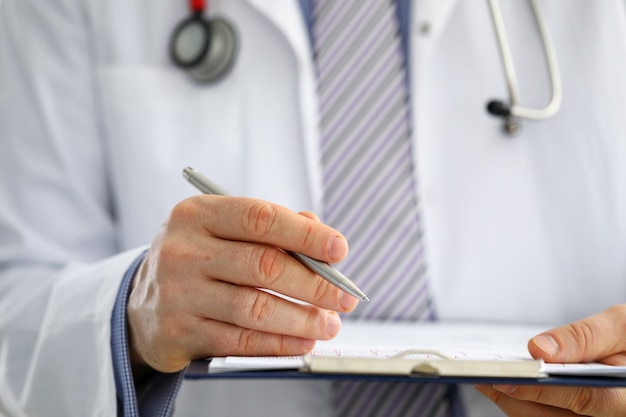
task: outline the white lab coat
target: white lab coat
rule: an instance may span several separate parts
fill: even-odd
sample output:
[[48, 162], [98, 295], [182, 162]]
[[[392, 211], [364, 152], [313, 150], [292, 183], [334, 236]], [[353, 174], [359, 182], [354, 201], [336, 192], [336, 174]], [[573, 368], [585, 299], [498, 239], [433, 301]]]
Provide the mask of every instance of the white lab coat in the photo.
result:
[[[236, 24], [242, 48], [232, 74], [216, 85], [198, 85], [170, 63], [167, 52], [168, 36], [187, 12], [186, 0], [0, 0], [0, 416], [114, 416], [115, 392], [109, 342], [111, 309], [124, 271], [153, 236], [175, 203], [197, 192], [180, 178], [183, 166], [194, 166], [232, 192], [272, 200], [296, 210], [321, 210], [321, 191], [314, 73], [306, 30], [296, 0], [224, 0], [211, 2], [211, 12], [222, 14]], [[484, 112], [486, 100], [506, 97], [506, 87], [486, 1], [416, 0], [413, 6], [410, 41], [414, 119], [415, 158], [433, 288], [440, 319], [559, 323], [574, 320], [626, 300], [626, 204], [626, 11], [622, 0], [541, 0], [560, 62], [564, 93], [563, 109], [551, 120], [524, 123], [522, 136], [512, 139], [501, 134], [500, 121]], [[329, 384], [322, 382], [211, 382], [185, 383], [178, 406], [179, 416], [278, 415], [329, 416]], [[550, 86], [539, 37], [527, 2], [502, 2], [524, 105], [542, 107], [549, 99]]]

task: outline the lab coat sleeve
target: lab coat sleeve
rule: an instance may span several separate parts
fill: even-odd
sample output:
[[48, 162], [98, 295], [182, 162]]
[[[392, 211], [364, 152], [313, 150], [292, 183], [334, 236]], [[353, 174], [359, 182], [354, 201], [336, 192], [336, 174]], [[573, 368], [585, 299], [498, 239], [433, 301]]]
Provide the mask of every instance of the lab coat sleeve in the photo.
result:
[[85, 13], [79, 0], [0, 0], [0, 179], [0, 416], [114, 416], [117, 411], [111, 348], [111, 315], [124, 273], [145, 248], [122, 250], [117, 231], [115, 202], [109, 191], [105, 147], [98, 121], [97, 101], [92, 82], [91, 39], [85, 29]]

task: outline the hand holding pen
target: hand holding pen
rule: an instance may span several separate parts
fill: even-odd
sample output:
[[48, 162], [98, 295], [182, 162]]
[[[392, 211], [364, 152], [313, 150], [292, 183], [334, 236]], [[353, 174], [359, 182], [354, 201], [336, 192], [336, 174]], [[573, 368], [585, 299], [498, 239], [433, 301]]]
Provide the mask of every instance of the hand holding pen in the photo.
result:
[[[297, 252], [318, 263], [338, 263], [347, 253], [347, 243], [340, 233], [305, 213], [299, 214], [280, 206], [252, 198], [213, 195], [196, 195], [177, 204], [154, 240], [134, 276], [127, 308], [130, 348], [135, 376], [150, 368], [165, 372], [181, 371], [191, 359], [231, 355], [301, 355], [313, 348], [315, 341], [331, 339], [338, 333], [340, 326], [339, 312], [350, 312], [356, 307], [358, 300], [329, 281], [294, 257]], [[266, 289], [306, 302], [301, 304], [258, 289]]]
[[[292, 256], [313, 271], [332, 284], [345, 291], [349, 294], [369, 303], [369, 298], [357, 287], [355, 283], [329, 264], [309, 257], [298, 252], [286, 251]], [[183, 170], [183, 177], [187, 180], [200, 191], [207, 194], [223, 195], [227, 195], [226, 191], [192, 168], [188, 167]]]

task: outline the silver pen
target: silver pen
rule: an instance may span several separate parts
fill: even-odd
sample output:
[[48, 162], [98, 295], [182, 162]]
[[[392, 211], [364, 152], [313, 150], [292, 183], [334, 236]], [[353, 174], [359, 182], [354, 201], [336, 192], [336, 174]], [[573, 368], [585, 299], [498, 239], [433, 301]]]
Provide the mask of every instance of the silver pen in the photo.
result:
[[[292, 251], [285, 251], [299, 261], [304, 265], [327, 281], [351, 295], [363, 301], [370, 301], [368, 297], [357, 287], [355, 283], [345, 276], [335, 268], [329, 264]], [[183, 177], [190, 183], [200, 191], [206, 194], [225, 195], [229, 195], [226, 191], [192, 168], [186, 167], [183, 171]]]

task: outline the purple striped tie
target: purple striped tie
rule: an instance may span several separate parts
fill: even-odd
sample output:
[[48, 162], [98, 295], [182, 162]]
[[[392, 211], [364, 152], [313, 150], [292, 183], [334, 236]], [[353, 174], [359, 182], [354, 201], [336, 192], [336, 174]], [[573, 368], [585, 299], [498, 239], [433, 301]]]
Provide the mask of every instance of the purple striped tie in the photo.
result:
[[[393, 320], [431, 320], [434, 314], [429, 297], [412, 163], [409, 114], [406, 92], [406, 77], [394, 0], [315, 0], [313, 34], [315, 48], [320, 100], [321, 153], [324, 172], [325, 221], [344, 233], [350, 243], [350, 256], [339, 266], [371, 299], [371, 303], [361, 303], [350, 318]], [[340, 381], [335, 385], [337, 417], [386, 416], [445, 416], [449, 410], [449, 391], [445, 386], [398, 383]]]
[[314, 29], [321, 112], [322, 149], [325, 195], [325, 220], [344, 233], [350, 244], [350, 256], [340, 265], [344, 273], [352, 278], [373, 301], [361, 304], [350, 317], [386, 319], [428, 319], [432, 314], [429, 300], [413, 174], [408, 105], [406, 98], [406, 79], [394, 2], [375, 0], [318, 0], [314, 12]]

